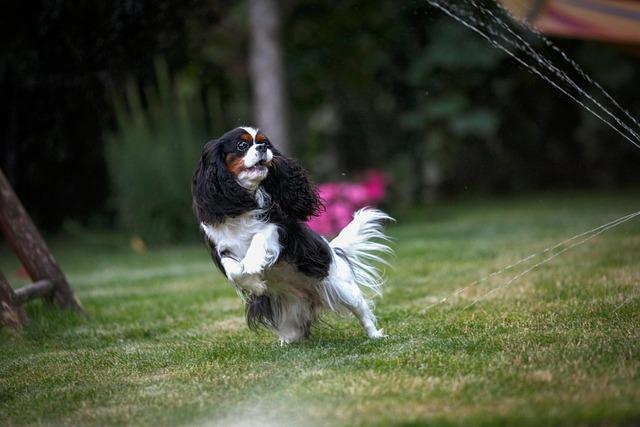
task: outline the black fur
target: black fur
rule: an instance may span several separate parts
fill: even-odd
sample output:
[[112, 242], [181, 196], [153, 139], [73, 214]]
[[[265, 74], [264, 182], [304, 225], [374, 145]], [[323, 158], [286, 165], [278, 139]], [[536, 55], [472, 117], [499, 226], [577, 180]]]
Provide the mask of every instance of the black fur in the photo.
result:
[[274, 155], [273, 164], [266, 178], [262, 184], [263, 189], [270, 195], [272, 204], [268, 213], [268, 220], [278, 225], [280, 236], [280, 242], [283, 248], [279, 258], [293, 265], [300, 271], [309, 276], [320, 279], [326, 277], [332, 260], [331, 251], [326, 241], [304, 223], [309, 217], [318, 215], [324, 208], [315, 186], [304, 169], [295, 160], [282, 155], [278, 150], [272, 147]]
[[202, 156], [194, 173], [192, 183], [193, 209], [198, 221], [213, 225], [223, 222], [226, 217], [235, 217], [258, 207], [256, 202], [249, 192], [238, 184], [234, 175], [229, 172], [225, 164], [225, 145], [234, 144], [239, 136], [244, 131], [236, 129], [227, 133], [218, 139], [210, 141], [204, 147]]
[[312, 216], [317, 216], [324, 208], [315, 186], [312, 182], [303, 168], [293, 159], [288, 158], [284, 156], [275, 148], [271, 148], [274, 154], [272, 166], [269, 170], [269, 174], [262, 184], [267, 193], [271, 195], [274, 204], [290, 219], [303, 222], [307, 220]]
[[212, 259], [212, 260], [221, 272], [226, 276], [226, 271], [223, 266], [221, 262], [221, 258], [214, 243], [209, 239], [205, 236], [204, 241], [205, 239], [205, 243], [209, 249], [210, 255]]
[[[280, 300], [277, 295], [267, 293], [259, 296], [250, 296], [247, 302], [245, 309], [247, 323], [250, 329], [257, 330], [262, 326], [274, 329], [278, 327], [278, 322], [281, 312]], [[303, 334], [304, 338], [310, 337], [311, 327], [314, 319], [309, 319], [303, 326], [304, 333]]]
[[329, 272], [329, 267], [332, 261], [331, 249], [324, 239], [305, 224], [294, 221], [283, 221], [273, 220], [279, 227], [279, 236], [282, 247], [280, 258], [293, 265], [301, 272], [308, 276], [320, 279], [325, 278]]
[[[309, 217], [319, 214], [323, 207], [316, 188], [305, 171], [298, 162], [283, 155], [266, 140], [265, 142], [274, 155], [268, 174], [260, 186], [268, 195], [268, 206], [264, 206], [264, 219], [278, 226], [280, 243], [282, 248], [278, 262], [284, 261], [294, 266], [302, 273], [314, 278], [321, 279], [327, 276], [332, 260], [332, 253], [326, 241], [304, 223]], [[213, 225], [221, 223], [228, 217], [234, 217], [259, 208], [252, 194], [237, 183], [235, 176], [229, 172], [225, 164], [226, 153], [232, 152], [244, 130], [239, 128], [228, 132], [216, 140], [209, 141], [204, 147], [202, 157], [194, 173], [192, 185], [193, 209], [198, 221]], [[246, 316], [249, 327], [253, 329], [262, 326], [275, 328], [280, 311], [278, 296], [268, 293], [260, 296], [247, 295]], [[220, 260], [220, 256], [214, 243], [205, 238], [213, 260], [222, 273], [226, 274]]]
[[277, 328], [280, 311], [280, 307], [278, 303], [278, 298], [273, 295], [267, 293], [259, 296], [250, 295], [246, 303], [245, 311], [247, 323], [250, 329], [257, 330], [261, 325], [269, 328]]

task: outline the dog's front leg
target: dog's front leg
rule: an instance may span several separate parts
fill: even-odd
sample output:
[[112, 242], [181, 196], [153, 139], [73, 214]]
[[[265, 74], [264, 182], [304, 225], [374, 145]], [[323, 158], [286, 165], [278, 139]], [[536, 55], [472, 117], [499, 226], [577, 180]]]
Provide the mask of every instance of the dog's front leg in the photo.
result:
[[231, 257], [221, 257], [221, 264], [228, 279], [238, 287], [257, 295], [263, 294], [266, 289], [266, 285], [262, 279], [261, 274], [245, 274], [243, 271], [243, 267], [242, 263]]
[[274, 264], [279, 256], [280, 248], [278, 232], [277, 227], [273, 224], [266, 224], [264, 229], [254, 235], [246, 254], [242, 261], [243, 269], [243, 273], [249, 275], [262, 274], [266, 268]]

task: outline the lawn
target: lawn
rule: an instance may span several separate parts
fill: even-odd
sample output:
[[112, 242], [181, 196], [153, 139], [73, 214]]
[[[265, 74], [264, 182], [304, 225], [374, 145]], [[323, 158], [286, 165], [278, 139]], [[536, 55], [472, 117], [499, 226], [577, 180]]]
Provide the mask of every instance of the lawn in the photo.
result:
[[[308, 342], [281, 347], [269, 332], [249, 332], [244, 324], [242, 306], [232, 289], [215, 270], [200, 242], [134, 253], [125, 236], [76, 230], [63, 239], [51, 239], [52, 249], [89, 314], [86, 318], [49, 309], [36, 302], [26, 306], [33, 322], [18, 336], [3, 335], [0, 339], [0, 425], [306, 425], [538, 425], [545, 424], [619, 425], [640, 424], [640, 216], [571, 249], [506, 285], [510, 279], [553, 253], [546, 252], [454, 295], [455, 291], [533, 253], [640, 208], [640, 193], [630, 192], [611, 195], [561, 194], [509, 199], [451, 201], [395, 213], [399, 222], [389, 228], [396, 254], [383, 297], [377, 301], [377, 313], [388, 338], [369, 341], [352, 317], [327, 316]], [[0, 268], [14, 284], [21, 283], [14, 275], [18, 265], [6, 247], [1, 247]], [[498, 290], [467, 307], [492, 289]]]

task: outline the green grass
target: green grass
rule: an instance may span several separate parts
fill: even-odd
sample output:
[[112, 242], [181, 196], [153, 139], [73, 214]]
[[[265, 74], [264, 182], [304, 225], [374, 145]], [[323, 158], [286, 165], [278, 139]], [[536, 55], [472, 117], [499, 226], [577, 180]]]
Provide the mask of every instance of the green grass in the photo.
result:
[[[20, 335], [0, 337], [0, 425], [291, 425], [567, 425], [624, 425], [640, 423], [640, 217], [572, 249], [465, 310], [466, 305], [543, 258], [539, 257], [455, 295], [451, 293], [502, 267], [574, 235], [640, 209], [639, 193], [612, 195], [547, 195], [511, 200], [449, 202], [396, 214], [400, 221], [389, 229], [397, 253], [383, 299], [377, 301], [377, 315], [389, 338], [371, 342], [351, 317], [327, 316], [308, 342], [281, 347], [269, 332], [250, 333], [244, 325], [242, 306], [230, 286], [214, 271], [205, 249], [198, 243], [134, 254], [124, 236], [76, 232], [73, 236], [51, 242], [56, 255], [89, 314], [85, 319], [31, 302], [26, 308], [33, 321]], [[0, 254], [0, 267], [15, 285], [16, 262], [5, 247]], [[448, 301], [424, 310], [446, 296]]]

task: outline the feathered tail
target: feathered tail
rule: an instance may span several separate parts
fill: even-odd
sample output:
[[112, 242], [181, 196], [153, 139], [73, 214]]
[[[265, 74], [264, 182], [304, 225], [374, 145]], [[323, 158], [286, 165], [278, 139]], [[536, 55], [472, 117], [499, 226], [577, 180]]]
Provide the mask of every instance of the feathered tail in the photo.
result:
[[383, 282], [382, 272], [377, 267], [389, 264], [381, 255], [393, 255], [392, 249], [385, 244], [390, 239], [383, 233], [383, 223], [394, 219], [378, 209], [364, 208], [355, 213], [353, 219], [330, 243], [330, 247], [337, 252], [342, 251], [347, 258], [352, 268], [356, 283], [361, 287], [373, 291], [376, 295], [380, 295]]

